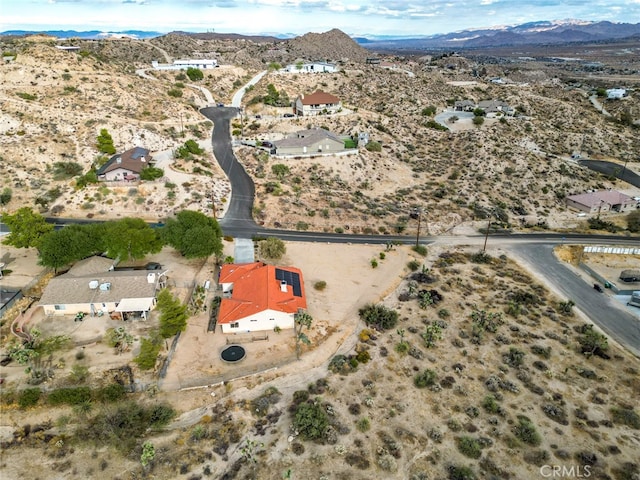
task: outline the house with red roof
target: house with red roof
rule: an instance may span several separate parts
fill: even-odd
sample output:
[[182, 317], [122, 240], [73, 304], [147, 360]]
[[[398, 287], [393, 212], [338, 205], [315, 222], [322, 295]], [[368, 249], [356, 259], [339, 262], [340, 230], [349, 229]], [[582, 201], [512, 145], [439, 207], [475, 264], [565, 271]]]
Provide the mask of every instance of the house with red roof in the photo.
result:
[[302, 95], [297, 98], [295, 102], [295, 113], [299, 116], [310, 116], [324, 114], [330, 114], [337, 113], [342, 107], [341, 103], [339, 98], [335, 96], [320, 90], [317, 91], [309, 95]]
[[294, 327], [295, 314], [307, 308], [302, 272], [294, 267], [279, 267], [258, 262], [243, 264], [226, 264], [222, 266], [219, 278], [219, 282], [225, 295], [220, 304], [217, 321], [223, 333], [240, 333], [275, 330], [275, 328], [286, 329]]

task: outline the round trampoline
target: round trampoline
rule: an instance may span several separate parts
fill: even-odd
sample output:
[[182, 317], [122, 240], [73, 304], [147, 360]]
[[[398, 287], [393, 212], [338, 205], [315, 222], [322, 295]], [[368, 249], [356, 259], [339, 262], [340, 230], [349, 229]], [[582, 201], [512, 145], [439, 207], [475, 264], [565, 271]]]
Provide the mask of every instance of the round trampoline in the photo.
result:
[[246, 354], [245, 350], [242, 346], [238, 345], [230, 345], [221, 352], [221, 356], [222, 360], [226, 362], [233, 363], [237, 362], [243, 359]]

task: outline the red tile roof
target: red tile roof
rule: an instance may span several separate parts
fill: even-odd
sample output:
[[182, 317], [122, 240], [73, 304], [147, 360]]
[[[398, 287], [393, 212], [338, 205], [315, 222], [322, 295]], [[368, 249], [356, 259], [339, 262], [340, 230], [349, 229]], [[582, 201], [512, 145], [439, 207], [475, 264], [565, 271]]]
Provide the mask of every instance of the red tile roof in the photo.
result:
[[281, 290], [281, 281], [276, 278], [276, 267], [259, 262], [235, 265], [223, 265], [220, 275], [219, 283], [233, 283], [233, 292], [231, 298], [225, 298], [221, 301], [217, 324], [228, 324], [236, 321], [267, 310], [274, 310], [289, 313], [295, 313], [300, 309], [306, 309], [306, 299], [301, 271], [294, 267], [277, 267], [277, 269], [297, 274], [300, 280], [301, 296], [294, 296], [293, 285], [286, 285], [286, 291]]
[[312, 94], [301, 97], [302, 105], [317, 105], [336, 104], [340, 102], [339, 98], [335, 96], [320, 90], [318, 90]]

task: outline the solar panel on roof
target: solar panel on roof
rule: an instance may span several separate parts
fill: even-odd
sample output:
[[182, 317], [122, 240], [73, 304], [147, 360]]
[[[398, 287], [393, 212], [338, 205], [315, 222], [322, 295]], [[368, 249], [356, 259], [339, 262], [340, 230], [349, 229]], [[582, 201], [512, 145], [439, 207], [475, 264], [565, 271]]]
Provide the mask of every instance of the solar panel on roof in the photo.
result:
[[300, 281], [300, 277], [298, 273], [288, 271], [276, 268], [275, 271], [275, 276], [277, 280], [281, 281], [285, 281], [287, 284], [292, 286], [294, 296], [302, 297], [302, 294]]

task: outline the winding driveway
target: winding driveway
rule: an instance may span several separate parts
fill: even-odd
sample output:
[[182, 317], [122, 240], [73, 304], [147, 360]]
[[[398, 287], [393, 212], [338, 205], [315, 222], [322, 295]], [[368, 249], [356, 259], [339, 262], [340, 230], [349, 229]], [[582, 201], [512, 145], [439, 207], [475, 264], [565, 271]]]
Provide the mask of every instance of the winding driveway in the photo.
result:
[[605, 161], [584, 159], [578, 161], [579, 164], [593, 170], [608, 176], [615, 177], [624, 181], [636, 187], [640, 188], [640, 176], [629, 169], [617, 163]]

